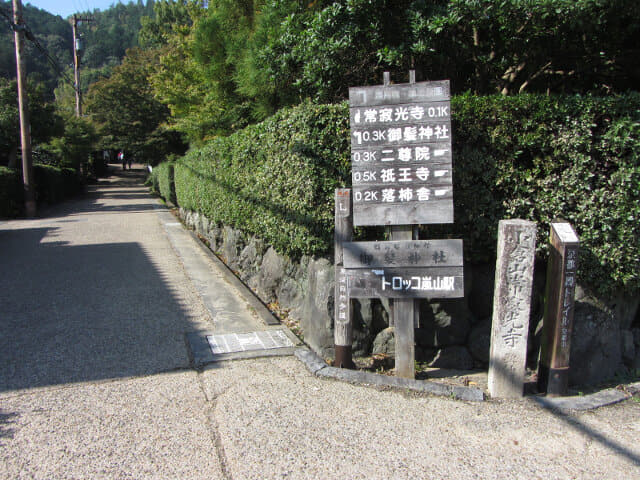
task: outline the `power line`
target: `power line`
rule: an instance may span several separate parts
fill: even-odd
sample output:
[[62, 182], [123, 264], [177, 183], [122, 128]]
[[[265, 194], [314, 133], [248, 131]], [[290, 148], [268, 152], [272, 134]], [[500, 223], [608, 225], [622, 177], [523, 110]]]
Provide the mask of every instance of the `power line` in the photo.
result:
[[4, 17], [8, 22], [10, 27], [13, 31], [18, 30], [24, 30], [25, 38], [33, 43], [38, 50], [43, 54], [49, 63], [62, 79], [71, 85], [76, 90], [80, 88], [80, 85], [76, 86], [75, 84], [68, 74], [62, 70], [56, 59], [55, 60], [35, 36], [25, 21], [20, 25], [14, 24], [12, 16], [8, 15], [4, 9], [0, 8], [0, 16]]

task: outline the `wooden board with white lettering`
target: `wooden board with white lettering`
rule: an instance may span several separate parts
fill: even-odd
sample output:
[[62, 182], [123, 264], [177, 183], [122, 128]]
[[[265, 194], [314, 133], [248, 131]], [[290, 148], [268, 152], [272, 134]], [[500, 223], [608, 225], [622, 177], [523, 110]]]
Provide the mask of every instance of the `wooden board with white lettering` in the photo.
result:
[[348, 242], [343, 243], [344, 264], [345, 268], [361, 268], [438, 267], [463, 267], [463, 241], [456, 239], [446, 239], [444, 240], [416, 240], [394, 241]]
[[348, 286], [348, 294], [350, 298], [460, 298], [464, 296], [463, 267], [413, 267], [409, 268], [350, 269], [346, 270]]
[[350, 119], [354, 225], [389, 225], [453, 223], [453, 192], [451, 142], [451, 114], [448, 81], [383, 86], [350, 88]]

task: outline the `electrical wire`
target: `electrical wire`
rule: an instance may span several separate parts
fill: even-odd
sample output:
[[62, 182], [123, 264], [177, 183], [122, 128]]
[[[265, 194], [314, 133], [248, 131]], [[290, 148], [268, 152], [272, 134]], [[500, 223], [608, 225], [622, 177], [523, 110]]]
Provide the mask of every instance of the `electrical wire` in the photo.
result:
[[[49, 63], [62, 79], [71, 85], [75, 91], [79, 91], [80, 86], [75, 84], [75, 82], [69, 77], [68, 73], [64, 72], [56, 60], [50, 54], [35, 36], [27, 24], [23, 21], [22, 27], [26, 39], [32, 42], [35, 46], [45, 57]], [[8, 22], [12, 30], [15, 31], [18, 26], [14, 24], [12, 15], [8, 15], [5, 9], [0, 7], [0, 16], [4, 17]]]

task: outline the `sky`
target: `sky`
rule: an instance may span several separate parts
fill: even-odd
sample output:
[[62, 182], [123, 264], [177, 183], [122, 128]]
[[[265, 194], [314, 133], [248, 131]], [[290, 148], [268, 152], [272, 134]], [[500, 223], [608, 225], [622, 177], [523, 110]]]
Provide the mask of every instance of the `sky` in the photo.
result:
[[114, 4], [119, 3], [129, 3], [129, 0], [120, 1], [116, 0], [23, 0], [23, 5], [30, 4], [36, 7], [49, 12], [55, 15], [60, 15], [63, 19], [75, 13], [90, 11], [97, 9], [104, 11]]

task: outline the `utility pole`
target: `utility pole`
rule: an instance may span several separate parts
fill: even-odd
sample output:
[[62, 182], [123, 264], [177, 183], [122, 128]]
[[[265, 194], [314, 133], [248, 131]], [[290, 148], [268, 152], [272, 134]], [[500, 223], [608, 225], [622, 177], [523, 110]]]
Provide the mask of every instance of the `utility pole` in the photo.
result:
[[81, 22], [92, 22], [93, 18], [83, 18], [74, 14], [72, 18], [73, 41], [74, 71], [75, 92], [76, 98], [76, 116], [78, 117], [82, 116], [81, 92], [80, 85], [80, 74], [81, 58], [83, 50], [82, 40], [78, 33], [78, 27]]
[[36, 216], [36, 210], [35, 191], [33, 179], [31, 140], [28, 104], [26, 89], [26, 75], [23, 57], [23, 49], [25, 29], [22, 17], [22, 7], [21, 0], [12, 0], [13, 7], [14, 38], [15, 42], [17, 77], [18, 95], [22, 157], [23, 178], [25, 205], [25, 209], [27, 217], [32, 218]]

